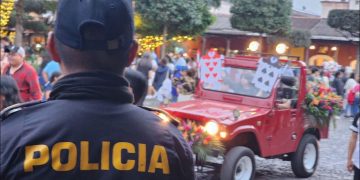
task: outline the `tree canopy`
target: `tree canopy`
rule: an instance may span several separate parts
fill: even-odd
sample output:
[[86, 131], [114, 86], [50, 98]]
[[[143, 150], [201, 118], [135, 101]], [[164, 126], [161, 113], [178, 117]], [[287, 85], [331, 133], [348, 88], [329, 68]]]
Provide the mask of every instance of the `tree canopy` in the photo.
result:
[[290, 16], [291, 14], [292, 4], [291, 0], [232, 0], [233, 4], [231, 11], [232, 15], [231, 20], [232, 27], [240, 30], [247, 31], [277, 35], [285, 35], [289, 33], [291, 29], [291, 21]]
[[165, 29], [167, 34], [172, 35], [196, 35], [201, 33], [205, 31], [208, 26], [213, 22], [213, 18], [209, 11], [209, 3], [215, 5], [217, 4], [216, 1], [210, 0], [194, 0], [190, 1], [186, 0], [156, 0], [158, 1], [150, 0], [136, 0], [136, 11], [141, 17], [141, 24], [138, 28], [138, 33], [145, 35], [155, 35], [164, 34]]
[[297, 30], [293, 30], [290, 34], [289, 38], [291, 43], [294, 47], [306, 47], [306, 48], [310, 47], [312, 42], [311, 39], [311, 33], [308, 31]]
[[359, 10], [333, 10], [331, 11], [330, 11], [327, 22], [329, 26], [340, 30], [349, 32], [352, 36], [357, 37], [359, 37], [360, 32], [359, 31], [360, 26], [359, 24], [360, 18], [359, 20], [360, 15]]
[[137, 28], [137, 32], [142, 35], [158, 35], [162, 34], [163, 38], [163, 43], [161, 51], [161, 57], [165, 56], [166, 47], [166, 43], [169, 36], [186, 35], [197, 35], [203, 33], [206, 29], [214, 20], [214, 18], [211, 14], [209, 10], [211, 5], [214, 6], [219, 6], [221, 1], [219, 0], [155, 0], [135, 0], [136, 4], [137, 19], [142, 19], [137, 21], [141, 23], [136, 23]]
[[221, 3], [221, 0], [207, 0], [208, 5], [216, 8], [219, 7], [220, 7]]
[[[28, 14], [31, 12], [33, 12], [40, 15], [45, 13], [48, 11], [55, 12], [57, 4], [57, 2], [56, 1], [42, 0], [24, 0], [24, 11], [25, 13], [21, 15], [23, 20], [24, 20], [23, 27], [26, 29], [32, 30], [36, 32], [46, 32], [49, 28], [50, 24], [47, 24], [46, 19], [44, 20], [34, 20], [34, 18]], [[10, 23], [9, 21], [8, 27], [15, 27], [16, 23], [16, 13], [14, 10], [10, 18]]]

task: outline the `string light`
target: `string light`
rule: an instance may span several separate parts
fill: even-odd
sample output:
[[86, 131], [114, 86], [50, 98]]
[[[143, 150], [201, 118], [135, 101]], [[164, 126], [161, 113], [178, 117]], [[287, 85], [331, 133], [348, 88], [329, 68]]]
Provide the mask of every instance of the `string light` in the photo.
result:
[[4, 27], [8, 24], [12, 10], [14, 9], [14, 0], [2, 0], [1, 4], [0, 5], [0, 27]]
[[0, 36], [3, 37], [10, 37], [8, 38], [12, 41], [14, 41], [15, 37], [15, 32], [8, 31], [6, 30], [6, 26], [8, 25], [10, 18], [10, 16], [14, 8], [14, 0], [2, 0], [0, 4]]
[[[145, 36], [145, 37], [138, 39], [138, 42], [140, 47], [139, 51], [139, 55], [141, 55], [146, 51], [150, 51], [154, 50], [158, 47], [162, 46], [164, 44], [163, 37], [164, 36]], [[175, 36], [165, 41], [165, 43], [172, 42], [177, 42], [179, 43], [191, 40], [194, 38], [191, 36]]]
[[15, 35], [16, 33], [12, 31], [9, 31], [2, 29], [0, 31], [0, 37], [8, 37], [10, 41], [14, 42], [15, 38]]

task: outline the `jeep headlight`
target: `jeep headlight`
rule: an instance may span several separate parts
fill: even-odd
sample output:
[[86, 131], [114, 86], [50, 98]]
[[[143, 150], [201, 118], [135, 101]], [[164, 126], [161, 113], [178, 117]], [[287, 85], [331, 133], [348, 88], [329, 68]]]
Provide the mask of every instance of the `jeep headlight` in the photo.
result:
[[217, 135], [218, 131], [219, 133], [219, 127], [218, 123], [214, 122], [215, 121], [211, 121], [207, 123], [206, 122], [205, 128], [204, 126], [205, 132], [206, 132], [210, 135], [214, 136]]

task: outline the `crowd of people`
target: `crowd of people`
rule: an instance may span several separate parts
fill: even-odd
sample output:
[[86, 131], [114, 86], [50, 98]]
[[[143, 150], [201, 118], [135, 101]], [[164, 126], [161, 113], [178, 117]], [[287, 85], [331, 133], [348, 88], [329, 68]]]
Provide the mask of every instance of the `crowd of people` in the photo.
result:
[[[132, 63], [130, 67], [125, 70], [125, 76], [131, 84], [135, 98], [135, 104], [142, 105], [145, 99], [150, 100], [154, 100], [160, 105], [164, 105], [178, 101], [179, 94], [193, 94], [195, 90], [198, 77], [198, 64], [196, 60], [181, 52], [176, 54], [170, 53], [163, 58], [158, 58], [154, 52], [146, 52]], [[61, 76], [61, 69], [59, 63], [51, 59], [50, 55], [45, 52], [38, 58], [40, 59], [38, 69], [34, 68], [26, 59], [26, 53], [23, 47], [13, 46], [7, 38], [1, 39], [1, 79], [0, 108], [1, 110], [14, 104], [39, 100], [47, 100], [50, 96], [52, 88]], [[344, 107], [343, 112], [345, 117], [356, 117], [351, 129], [356, 129], [359, 116], [360, 89], [359, 78], [351, 70], [344, 68], [334, 72], [330, 72], [318, 67], [310, 67], [308, 72], [307, 81], [322, 85], [333, 90], [339, 96], [343, 97], [344, 103]], [[353, 170], [352, 156], [356, 146], [357, 131], [354, 130], [350, 144], [348, 169]], [[135, 81], [144, 81], [145, 85], [141, 82]]]
[[315, 67], [309, 69], [308, 81], [312, 82], [316, 82], [317, 84], [321, 84], [328, 88], [331, 88], [339, 96], [343, 97], [343, 103], [344, 107], [343, 111], [345, 117], [354, 117], [359, 111], [360, 96], [359, 95], [360, 91], [360, 87], [359, 83], [360, 77], [357, 77], [351, 69], [345, 68], [340, 69], [335, 72], [327, 72], [323, 69]]
[[[177, 102], [180, 94], [192, 94], [194, 93], [198, 77], [198, 64], [195, 59], [182, 52], [176, 53], [170, 53], [163, 58], [159, 58], [155, 53], [149, 51], [138, 57], [125, 72], [125, 76], [133, 76], [137, 73], [137, 77], [145, 79], [147, 85], [141, 89], [147, 93], [139, 93], [140, 98], [138, 105], [142, 105], [145, 100], [154, 100], [156, 105], [161, 105]], [[4, 83], [11, 85], [18, 85], [10, 88], [18, 91], [3, 91], [0, 98], [5, 99], [9, 102], [27, 102], [37, 100], [45, 100], [49, 98], [53, 86], [61, 76], [61, 71], [59, 63], [51, 59], [50, 55], [45, 51], [38, 56], [38, 65], [35, 69], [32, 64], [27, 62], [25, 48], [14, 46], [6, 37], [1, 39], [1, 79], [5, 82], [14, 81], [17, 83]], [[331, 89], [344, 99], [344, 113], [345, 117], [354, 117], [359, 111], [359, 93], [360, 89], [359, 82], [359, 77], [356, 77], [355, 73], [346, 68], [340, 69], [334, 72], [330, 72], [318, 67], [310, 67], [308, 73], [308, 81], [320, 83], [326, 87]], [[19, 92], [19, 100], [9, 99], [11, 97], [15, 97], [14, 94], [6, 94], [4, 93]], [[8, 105], [0, 107], [3, 109], [11, 103], [1, 103]]]
[[139, 72], [146, 78], [148, 83], [148, 87], [146, 99], [150, 100], [154, 100], [157, 102], [154, 104], [167, 104], [173, 102], [177, 102], [179, 94], [190, 94], [194, 93], [195, 89], [196, 81], [198, 74], [198, 65], [195, 59], [188, 57], [186, 53], [181, 52], [176, 54], [170, 53], [163, 58], [158, 58], [154, 52], [147, 52], [140, 56], [136, 59], [130, 68]]
[[[43, 100], [48, 100], [53, 86], [61, 76], [61, 71], [59, 63], [53, 60], [45, 50], [37, 56], [36, 64], [30, 63], [27, 59], [26, 51], [23, 47], [13, 46], [9, 39], [5, 37], [1, 39], [1, 81], [7, 82], [2, 84], [2, 88], [8, 88], [12, 91], [2, 91], [1, 98], [5, 101], [2, 103], [1, 110], [16, 103]], [[148, 87], [140, 88], [147, 92], [143, 98], [142, 93], [138, 93], [139, 99], [138, 105], [142, 105], [145, 99], [154, 100], [156, 105], [165, 104], [178, 101], [179, 94], [190, 94], [194, 93], [198, 74], [198, 65], [195, 59], [188, 57], [186, 53], [181, 52], [177, 53], [170, 53], [161, 59], [153, 52], [147, 52], [139, 56], [125, 72], [125, 76], [132, 82], [132, 77], [144, 78]], [[18, 94], [19, 98], [15, 98]], [[138, 82], [135, 86], [140, 84]]]
[[26, 51], [23, 47], [18, 46], [14, 46], [7, 37], [1, 38], [1, 81], [6, 83], [1, 84], [1, 88], [9, 89], [1, 92], [1, 98], [5, 100], [2, 104], [0, 109], [3, 109], [7, 107], [16, 103], [22, 102], [26, 102], [44, 100], [48, 99], [53, 86], [61, 75], [61, 69], [59, 63], [52, 60], [49, 54], [45, 51], [40, 55], [36, 55], [39, 60], [36, 62], [40, 65], [36, 69], [33, 64], [28, 62]]

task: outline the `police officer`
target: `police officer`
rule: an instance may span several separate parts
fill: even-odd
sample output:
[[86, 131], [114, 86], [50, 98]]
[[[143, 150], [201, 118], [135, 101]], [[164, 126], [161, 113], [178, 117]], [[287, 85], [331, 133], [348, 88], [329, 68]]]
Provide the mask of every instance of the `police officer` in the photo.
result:
[[136, 54], [137, 46], [133, 39], [134, 32], [133, 19], [133, 14], [130, 0], [63, 0], [59, 2], [55, 32], [49, 36], [49, 50], [55, 60], [59, 62], [65, 75], [54, 87], [48, 102], [22, 104], [10, 108], [1, 113], [1, 175], [0, 179], [4, 180], [13, 179], [39, 180], [44, 179], [115, 179], [119, 180], [152, 179], [160, 180], [165, 179], [173, 180], [180, 179], [189, 180], [194, 179], [192, 152], [176, 127], [159, 118], [152, 113], [132, 105], [133, 95], [130, 91], [128, 82], [122, 76], [125, 67], [129, 65]]

